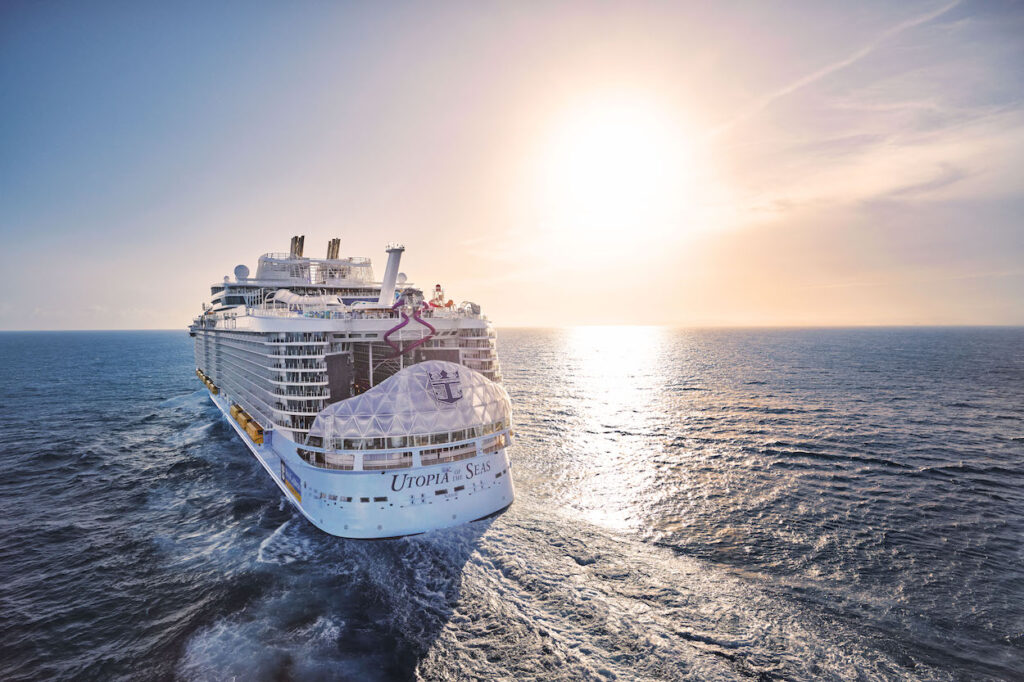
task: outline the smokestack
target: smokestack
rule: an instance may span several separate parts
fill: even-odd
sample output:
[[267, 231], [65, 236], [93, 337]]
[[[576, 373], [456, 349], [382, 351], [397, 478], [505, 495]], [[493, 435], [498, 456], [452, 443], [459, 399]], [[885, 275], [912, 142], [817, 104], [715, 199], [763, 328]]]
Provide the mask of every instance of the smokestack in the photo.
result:
[[289, 258], [296, 258], [296, 253], [298, 238], [297, 236], [292, 236], [290, 243]]
[[297, 243], [296, 258], [302, 258], [303, 254], [304, 244], [304, 235], [297, 237]]
[[384, 276], [382, 282], [381, 291], [378, 303], [381, 306], [391, 306], [394, 302], [395, 287], [398, 274], [401, 256], [404, 251], [404, 246], [396, 244], [388, 246], [387, 251], [388, 255], [388, 259]]
[[327, 259], [337, 259], [339, 256], [340, 242], [340, 238], [333, 238], [328, 242], [327, 253]]

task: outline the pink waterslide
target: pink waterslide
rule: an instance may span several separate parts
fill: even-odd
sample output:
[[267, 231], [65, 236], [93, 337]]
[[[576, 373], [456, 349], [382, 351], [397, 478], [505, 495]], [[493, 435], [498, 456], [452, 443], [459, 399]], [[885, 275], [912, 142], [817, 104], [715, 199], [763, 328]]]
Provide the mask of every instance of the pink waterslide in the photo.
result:
[[[387, 359], [393, 359], [398, 357], [413, 350], [432, 338], [436, 333], [436, 329], [430, 324], [424, 320], [419, 315], [420, 311], [420, 307], [414, 307], [412, 319], [401, 309], [404, 303], [400, 300], [392, 306], [392, 310], [398, 310], [403, 319], [399, 324], [387, 331], [384, 335], [383, 339], [395, 352]], [[390, 340], [390, 336], [410, 323], [411, 319], [415, 320], [429, 329], [430, 333], [426, 336], [416, 341], [403, 350], [400, 346]], [[426, 304], [422, 304], [425, 310], [427, 308]]]

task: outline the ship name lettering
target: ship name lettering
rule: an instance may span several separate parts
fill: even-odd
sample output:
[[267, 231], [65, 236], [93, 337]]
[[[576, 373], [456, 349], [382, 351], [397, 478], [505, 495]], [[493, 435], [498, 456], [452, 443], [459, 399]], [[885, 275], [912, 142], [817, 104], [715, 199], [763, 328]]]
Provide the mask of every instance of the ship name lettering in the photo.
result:
[[491, 462], [486, 462], [481, 464], [468, 463], [466, 466], [466, 478], [471, 479], [475, 476], [488, 472], [491, 468]]
[[450, 479], [448, 471], [423, 475], [395, 474], [392, 476], [391, 489], [396, 492], [406, 489], [417, 488], [432, 485], [448, 483]]

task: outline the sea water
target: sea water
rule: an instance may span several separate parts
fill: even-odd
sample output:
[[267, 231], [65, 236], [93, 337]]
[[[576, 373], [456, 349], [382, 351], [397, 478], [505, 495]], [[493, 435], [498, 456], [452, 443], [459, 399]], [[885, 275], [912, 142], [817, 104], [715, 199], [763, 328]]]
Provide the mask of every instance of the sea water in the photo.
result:
[[534, 678], [557, 679], [1021, 679], [1024, 671], [1024, 329], [683, 330], [613, 327], [499, 331], [499, 353], [515, 412], [516, 445], [510, 450], [518, 499], [508, 512], [494, 520], [399, 540], [364, 542], [336, 539], [309, 525], [290, 505], [214, 408], [193, 372], [191, 341], [185, 332], [0, 333], [0, 528], [0, 678], [5, 680], [212, 679], [256, 680]]

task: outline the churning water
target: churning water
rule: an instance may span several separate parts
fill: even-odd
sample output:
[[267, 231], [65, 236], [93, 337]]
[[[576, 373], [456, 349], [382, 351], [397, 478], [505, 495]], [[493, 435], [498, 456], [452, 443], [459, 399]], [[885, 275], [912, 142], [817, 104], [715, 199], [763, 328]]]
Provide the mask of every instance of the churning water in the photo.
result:
[[520, 434], [512, 455], [518, 499], [509, 512], [491, 521], [396, 541], [351, 542], [323, 535], [292, 509], [205, 396], [193, 374], [190, 340], [184, 332], [0, 334], [2, 469], [0, 481], [0, 677], [6, 680], [123, 679], [247, 680], [524, 678], [565, 679], [1012, 679], [1024, 673], [1024, 329], [912, 329], [687, 331], [649, 328], [500, 331], [499, 348]]

